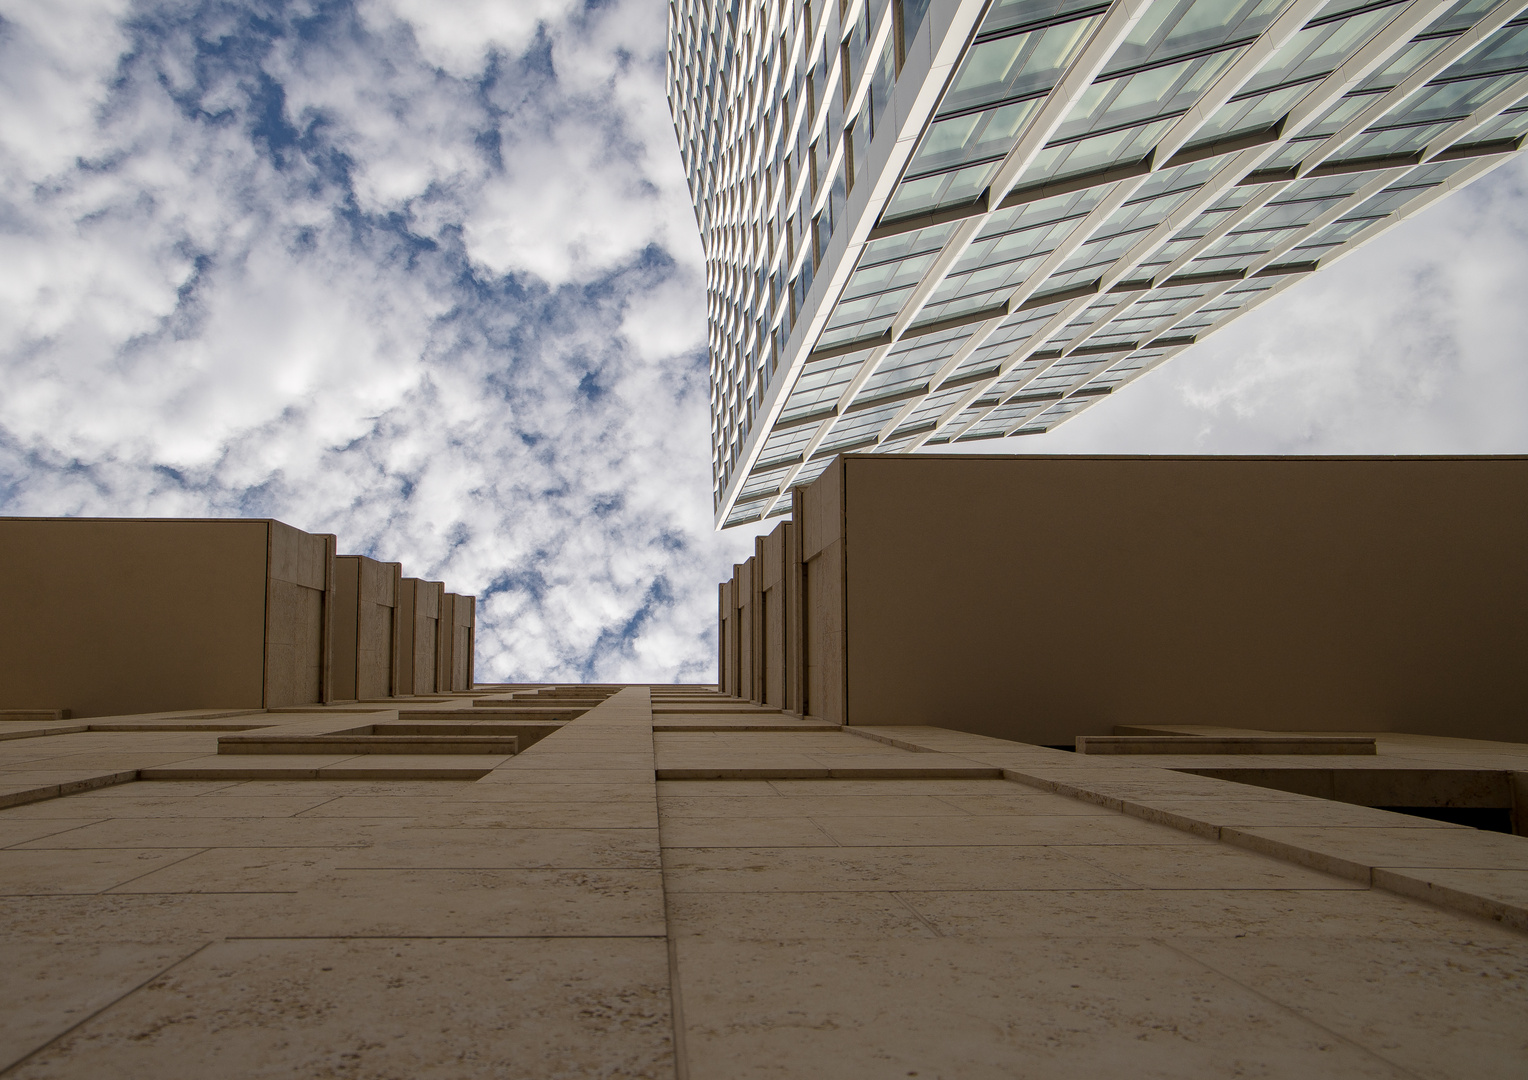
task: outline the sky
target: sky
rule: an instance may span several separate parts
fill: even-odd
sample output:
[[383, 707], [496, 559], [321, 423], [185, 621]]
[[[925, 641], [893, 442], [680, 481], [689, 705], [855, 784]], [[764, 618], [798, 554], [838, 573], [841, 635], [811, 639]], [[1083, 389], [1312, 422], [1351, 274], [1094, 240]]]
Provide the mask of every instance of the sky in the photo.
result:
[[[371, 555], [479, 598], [479, 681], [712, 681], [717, 585], [751, 549], [756, 529], [712, 531], [703, 259], [663, 92], [664, 0], [503, 0], [220, 3], [111, 0], [0, 0], [0, 515], [267, 516], [338, 537], [341, 552]], [[1528, 452], [1528, 163], [1520, 158], [1293, 289], [1051, 434], [1012, 441], [1025, 452], [1350, 453]]]

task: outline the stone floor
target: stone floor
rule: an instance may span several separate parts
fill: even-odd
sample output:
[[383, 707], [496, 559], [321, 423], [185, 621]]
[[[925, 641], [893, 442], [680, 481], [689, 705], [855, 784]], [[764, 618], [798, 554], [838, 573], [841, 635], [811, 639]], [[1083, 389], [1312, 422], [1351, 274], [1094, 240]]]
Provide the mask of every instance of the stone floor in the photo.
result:
[[[219, 753], [235, 730], [320, 731], [337, 716], [250, 714], [30, 727], [8, 722], [0, 749], [0, 831], [0, 1075], [7, 1077], [720, 1078], [1215, 1077], [1523, 1077], [1528, 1059], [1528, 943], [1520, 878], [1528, 875], [1528, 840], [1183, 771], [1205, 761], [1098, 759], [934, 729], [838, 730], [689, 689], [632, 687], [611, 694], [513, 756], [370, 754], [347, 775], [306, 773], [303, 755]], [[1508, 769], [1524, 746], [1423, 747], [1476, 768]], [[346, 713], [344, 723], [477, 709], [467, 700]], [[506, 717], [528, 694], [487, 702]], [[136, 779], [174, 766], [185, 779]]]

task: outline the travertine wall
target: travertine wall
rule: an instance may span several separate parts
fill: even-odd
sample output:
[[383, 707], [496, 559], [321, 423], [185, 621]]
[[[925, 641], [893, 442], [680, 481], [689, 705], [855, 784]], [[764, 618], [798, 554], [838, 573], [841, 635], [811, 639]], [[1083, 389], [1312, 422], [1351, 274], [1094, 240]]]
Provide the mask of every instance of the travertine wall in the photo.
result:
[[[4, 518], [0, 520], [0, 709], [66, 709], [80, 717], [206, 708], [271, 708], [408, 694], [417, 678], [433, 694], [441, 651], [435, 634], [444, 596], [442, 583], [421, 583], [423, 590], [402, 589], [400, 566], [357, 556], [337, 557], [334, 536], [309, 534], [274, 520]], [[452, 690], [472, 688], [476, 601], [465, 596], [452, 598], [442, 679]], [[409, 634], [401, 623], [407, 605]]]
[[400, 695], [433, 694], [437, 689], [438, 651], [438, 629], [444, 598], [444, 583], [403, 577], [400, 625], [402, 629], [400, 648]]
[[444, 593], [438, 623], [436, 686], [440, 691], [465, 691], [472, 687], [472, 677], [475, 624], [475, 598], [451, 593]]
[[784, 635], [805, 666], [799, 711], [852, 724], [929, 724], [1039, 743], [1068, 743], [1079, 734], [1108, 734], [1116, 724], [1197, 724], [1280, 730], [1364, 730], [1528, 740], [1528, 482], [1526, 458], [1192, 458], [904, 456], [847, 455], [794, 499], [803, 602]]
[[332, 700], [371, 700], [393, 696], [397, 692], [399, 632], [398, 628], [401, 564], [380, 562], [363, 556], [338, 556], [335, 561], [335, 596], [331, 624]]

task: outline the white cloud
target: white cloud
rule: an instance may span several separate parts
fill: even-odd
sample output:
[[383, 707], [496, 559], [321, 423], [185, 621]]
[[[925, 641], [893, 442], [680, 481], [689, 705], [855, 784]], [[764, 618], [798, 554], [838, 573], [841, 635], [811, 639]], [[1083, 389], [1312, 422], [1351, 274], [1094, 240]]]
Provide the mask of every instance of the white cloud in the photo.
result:
[[699, 251], [668, 128], [653, 30], [631, 5], [571, 15], [563, 5], [435, 12], [406, 27], [410, 7], [371, 5], [362, 19], [328, 8], [323, 32], [251, 22], [228, 8], [141, 4], [128, 24], [121, 8], [7, 8], [0, 115], [13, 115], [65, 87], [49, 123], [0, 132], [6, 258], [0, 265], [0, 506], [7, 513], [275, 515], [483, 597], [480, 668], [485, 678], [711, 678], [715, 582], [752, 542], [748, 535], [711, 533]]

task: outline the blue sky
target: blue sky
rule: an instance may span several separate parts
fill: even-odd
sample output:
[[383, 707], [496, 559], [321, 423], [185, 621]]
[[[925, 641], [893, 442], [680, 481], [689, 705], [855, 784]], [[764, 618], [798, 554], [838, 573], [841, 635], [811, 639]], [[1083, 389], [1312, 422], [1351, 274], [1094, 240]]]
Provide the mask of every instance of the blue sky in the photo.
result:
[[[712, 679], [716, 583], [752, 546], [751, 531], [711, 532], [702, 258], [663, 94], [662, 0], [267, 3], [0, 0], [0, 514], [271, 515], [480, 597], [480, 679]], [[1023, 450], [1051, 452], [1520, 452], [1528, 449], [1528, 169], [1520, 160], [1373, 243], [1051, 435], [1020, 441]]]

